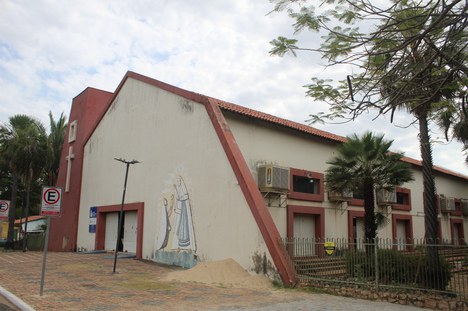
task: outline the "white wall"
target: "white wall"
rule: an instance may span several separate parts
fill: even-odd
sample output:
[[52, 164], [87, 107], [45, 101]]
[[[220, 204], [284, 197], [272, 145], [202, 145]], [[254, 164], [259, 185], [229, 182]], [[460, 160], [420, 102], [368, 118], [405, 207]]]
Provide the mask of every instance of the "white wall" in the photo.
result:
[[[274, 164], [285, 167], [289, 167], [324, 173], [328, 166], [326, 162], [335, 156], [336, 143], [329, 142], [290, 130], [285, 130], [277, 126], [267, 125], [263, 122], [250, 120], [228, 113], [227, 118], [230, 127], [255, 179], [257, 178], [257, 167], [263, 164]], [[288, 200], [287, 204], [324, 208], [325, 220], [325, 237], [332, 237], [339, 238], [348, 236], [348, 210], [363, 211], [363, 207], [351, 206], [338, 207], [334, 203], [328, 202], [326, 194], [324, 202], [313, 202], [293, 200]], [[404, 211], [392, 211], [396, 214], [412, 215], [413, 229], [413, 237], [418, 238], [424, 238], [423, 186], [421, 169], [413, 166], [414, 180], [401, 186], [411, 189], [412, 210], [410, 212]], [[468, 181], [443, 175], [438, 173], [436, 177], [436, 186], [438, 193], [443, 193], [449, 197], [462, 198], [468, 198]], [[287, 207], [269, 207], [270, 212], [282, 236], [287, 236]], [[463, 218], [458, 216], [450, 216], [440, 215], [443, 238], [450, 238], [450, 233], [448, 225], [450, 218]], [[392, 238], [391, 214], [388, 216], [388, 224], [379, 228], [379, 238]], [[468, 239], [468, 217], [464, 217], [465, 239]]]
[[163, 232], [160, 228], [164, 222], [163, 198], [171, 199], [171, 195], [175, 195], [175, 185], [181, 175], [187, 189], [193, 222], [193, 229], [196, 242], [196, 256], [201, 260], [214, 260], [233, 258], [247, 269], [253, 268], [252, 256], [256, 253], [267, 252], [266, 247], [224, 152], [203, 105], [189, 101], [173, 94], [133, 79], [128, 79], [85, 147], [78, 238], [78, 248], [94, 249], [95, 234], [88, 233], [89, 207], [116, 204], [120, 204], [125, 170], [125, 165], [112, 159], [119, 157], [129, 160], [136, 159], [142, 163], [130, 166], [125, 202], [144, 202], [143, 258], [153, 259]]

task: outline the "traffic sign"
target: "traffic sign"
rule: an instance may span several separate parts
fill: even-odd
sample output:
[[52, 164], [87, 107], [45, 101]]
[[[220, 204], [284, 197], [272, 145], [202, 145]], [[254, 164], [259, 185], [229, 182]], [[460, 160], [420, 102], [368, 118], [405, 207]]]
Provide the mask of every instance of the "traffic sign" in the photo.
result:
[[0, 200], [0, 220], [8, 220], [8, 216], [9, 212], [10, 201], [2, 200]]
[[43, 187], [42, 198], [41, 215], [52, 216], [60, 216], [61, 210], [62, 188], [54, 187]]

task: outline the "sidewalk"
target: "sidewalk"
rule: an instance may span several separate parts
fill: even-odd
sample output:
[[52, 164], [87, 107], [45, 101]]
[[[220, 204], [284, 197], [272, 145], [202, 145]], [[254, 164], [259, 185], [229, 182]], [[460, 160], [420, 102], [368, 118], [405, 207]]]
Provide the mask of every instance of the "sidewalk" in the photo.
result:
[[39, 296], [42, 259], [42, 252], [0, 252], [0, 286], [15, 295], [36, 310], [206, 310], [354, 310], [358, 311], [375, 310], [418, 310], [418, 308], [319, 294], [306, 293], [298, 290], [279, 289], [271, 287], [259, 288], [248, 288], [232, 287], [228, 284], [218, 284], [214, 286], [197, 283], [168, 282], [163, 280], [166, 273], [182, 269], [163, 266], [150, 262], [131, 259], [118, 259], [116, 273], [112, 274], [113, 262], [113, 254], [48, 253], [44, 291], [43, 296]]

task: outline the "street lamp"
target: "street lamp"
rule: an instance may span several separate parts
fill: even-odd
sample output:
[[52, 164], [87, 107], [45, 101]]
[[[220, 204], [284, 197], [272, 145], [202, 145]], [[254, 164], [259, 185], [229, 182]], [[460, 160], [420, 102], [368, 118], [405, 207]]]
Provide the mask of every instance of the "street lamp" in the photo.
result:
[[122, 229], [123, 211], [125, 198], [127, 181], [129, 168], [130, 165], [140, 163], [142, 163], [136, 160], [128, 161], [124, 159], [120, 158], [114, 158], [114, 160], [121, 162], [126, 164], [126, 170], [124, 182], [124, 183], [121, 206], [119, 215], [118, 226], [118, 232], [116, 242], [114, 261], [113, 268], [113, 273], [115, 273], [116, 269], [117, 257], [119, 245], [120, 236], [121, 236]]

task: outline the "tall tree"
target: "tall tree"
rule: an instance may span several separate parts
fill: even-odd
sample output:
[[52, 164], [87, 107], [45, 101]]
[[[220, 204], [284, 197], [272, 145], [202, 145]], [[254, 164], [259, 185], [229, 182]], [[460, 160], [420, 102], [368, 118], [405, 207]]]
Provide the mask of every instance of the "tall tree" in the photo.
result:
[[23, 134], [26, 140], [22, 146], [19, 156], [23, 164], [21, 167], [20, 175], [26, 187], [26, 209], [25, 216], [26, 220], [25, 225], [25, 234], [23, 242], [23, 251], [27, 250], [26, 249], [28, 233], [27, 231], [31, 197], [31, 187], [33, 186], [33, 182], [39, 178], [42, 173], [47, 160], [47, 137], [45, 128], [41, 122], [35, 119], [31, 118], [31, 122], [28, 127], [23, 129]]
[[29, 198], [29, 192], [31, 183], [41, 170], [45, 160], [45, 130], [42, 124], [34, 118], [24, 115], [16, 115], [9, 118], [9, 123], [4, 125], [0, 125], [0, 155], [7, 164], [12, 175], [12, 189], [11, 206], [9, 216], [9, 223], [7, 241], [7, 246], [12, 247], [13, 243], [15, 212], [17, 200], [17, 195], [20, 179], [24, 181], [27, 186], [27, 201], [26, 208], [28, 208]]
[[327, 162], [330, 166], [326, 171], [325, 178], [326, 186], [330, 191], [339, 192], [349, 189], [357, 190], [363, 193], [365, 215], [364, 220], [365, 240], [372, 241], [376, 238], [377, 226], [377, 222], [375, 210], [375, 191], [383, 190], [394, 191], [394, 187], [409, 181], [413, 180], [412, 173], [409, 164], [401, 161], [403, 154], [399, 153], [391, 153], [389, 150], [393, 141], [384, 140], [384, 135], [374, 135], [370, 132], [366, 132], [360, 138], [356, 134], [347, 137], [347, 141], [338, 147], [336, 156]]
[[57, 120], [55, 120], [51, 112], [49, 112], [50, 130], [47, 141], [47, 153], [48, 151], [47, 161], [44, 172], [45, 174], [45, 182], [50, 186], [54, 186], [57, 179], [60, 162], [61, 153], [65, 137], [67, 125], [66, 119], [63, 112]]
[[464, 147], [463, 149], [466, 156], [465, 161], [468, 166], [468, 96], [462, 99], [460, 105], [460, 109], [452, 108], [454, 109], [448, 109], [442, 113], [438, 115], [437, 120], [436, 120], [439, 126], [444, 129], [447, 141], [453, 138], [457, 140], [462, 143]]
[[[283, 55], [289, 52], [294, 55], [301, 50], [319, 52], [329, 63], [329, 67], [343, 64], [354, 66], [356, 75], [348, 76], [337, 84], [329, 80], [313, 78], [306, 94], [316, 99], [329, 103], [330, 111], [312, 116], [312, 121], [317, 122], [339, 118], [351, 121], [363, 113], [373, 109], [380, 115], [389, 113], [392, 119], [398, 108], [409, 111], [419, 125], [423, 178], [426, 238], [433, 243], [437, 238], [437, 227], [436, 192], [433, 173], [433, 165], [429, 126], [430, 121], [446, 110], [458, 106], [458, 101], [466, 95], [466, 87], [468, 79], [467, 28], [468, 23], [467, 2], [460, 0], [390, 0], [387, 7], [379, 7], [377, 3], [365, 0], [326, 0], [321, 2], [317, 9], [304, 0], [278, 0], [276, 4], [275, 11], [286, 10], [295, 21], [294, 27], [296, 34], [302, 30], [320, 31], [324, 35], [322, 44], [318, 47], [299, 47], [298, 40], [279, 37], [272, 41], [273, 47], [271, 54]], [[432, 248], [429, 252], [432, 258], [431, 263], [437, 266], [436, 251]], [[300, 9], [295, 9], [294, 5], [299, 5]]]

